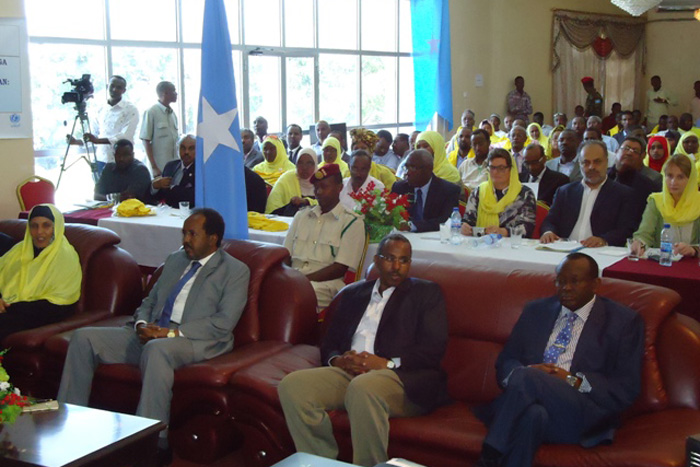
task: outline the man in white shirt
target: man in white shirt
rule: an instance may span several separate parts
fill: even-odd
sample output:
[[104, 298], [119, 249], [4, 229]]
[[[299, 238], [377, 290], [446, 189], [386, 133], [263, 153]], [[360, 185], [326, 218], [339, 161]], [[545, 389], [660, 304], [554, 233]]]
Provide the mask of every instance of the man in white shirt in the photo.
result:
[[325, 140], [329, 135], [331, 130], [330, 126], [328, 122], [324, 120], [319, 120], [316, 124], [315, 128], [317, 139], [316, 143], [313, 144], [312, 147], [315, 151], [319, 157], [319, 162], [323, 161], [322, 160], [322, 145]]
[[352, 155], [349, 168], [351, 176], [343, 179], [343, 188], [340, 194], [340, 203], [350, 211], [354, 211], [357, 201], [349, 195], [366, 191], [369, 185], [373, 183], [374, 189], [384, 190], [385, 186], [381, 181], [369, 175], [371, 168], [372, 158], [365, 150], [357, 150]]
[[602, 119], [597, 116], [590, 116], [585, 124], [588, 129], [595, 129], [599, 131], [601, 135], [602, 140], [606, 145], [611, 153], [615, 153], [619, 147], [619, 142], [612, 137], [607, 135], [603, 134], [602, 129]]
[[167, 81], [161, 81], [156, 88], [158, 102], [144, 113], [140, 134], [151, 168], [153, 177], [161, 175], [166, 164], [177, 159], [178, 121], [170, 105], [176, 102], [178, 95], [174, 84]]
[[279, 383], [278, 391], [288, 427], [298, 451], [334, 459], [339, 454], [327, 410], [346, 409], [350, 420], [354, 465], [372, 466], [387, 460], [390, 417], [406, 417], [422, 415], [447, 402], [446, 378], [440, 364], [447, 342], [447, 322], [444, 300], [438, 284], [408, 277], [411, 260], [411, 243], [401, 234], [391, 234], [380, 242], [373, 262], [379, 273], [379, 280], [358, 282], [343, 289], [337, 308], [330, 316], [331, 322], [321, 346], [321, 367], [292, 372]]
[[[127, 87], [126, 79], [118, 75], [113, 75], [110, 79], [107, 87], [109, 96], [108, 105], [99, 110], [97, 118], [92, 121], [92, 133], [86, 133], [82, 136], [85, 143], [90, 142], [96, 145], [97, 167], [99, 174], [108, 162], [114, 162], [114, 144], [121, 139], [126, 139], [134, 143], [135, 132], [139, 122], [139, 111], [133, 104], [122, 99]], [[70, 144], [83, 145], [83, 142], [72, 138]]]
[[388, 131], [384, 130], [379, 130], [377, 134], [378, 139], [374, 149], [373, 160], [376, 164], [381, 164], [390, 168], [395, 171], [398, 167], [401, 161], [400, 157], [395, 154], [391, 148], [393, 140], [392, 134]]
[[473, 132], [471, 136], [471, 147], [474, 152], [475, 158], [468, 158], [460, 165], [459, 170], [462, 182], [470, 191], [476, 189], [480, 184], [488, 179], [488, 172], [486, 160], [489, 152], [490, 146], [488, 131], [482, 129], [478, 129]]
[[657, 74], [651, 78], [651, 83], [652, 89], [647, 91], [647, 101], [646, 126], [650, 131], [658, 121], [661, 115], [667, 115], [671, 113], [671, 106], [678, 105], [674, 95], [665, 89], [661, 89], [661, 79]]
[[608, 165], [607, 148], [602, 141], [590, 140], [580, 145], [578, 159], [583, 180], [579, 182], [572, 182], [559, 188], [556, 192], [552, 206], [541, 227], [543, 234], [540, 239], [540, 243], [551, 243], [562, 238], [580, 241], [584, 247], [601, 247], [606, 245], [623, 246], [636, 227], [635, 223], [631, 189], [607, 178], [607, 169]]

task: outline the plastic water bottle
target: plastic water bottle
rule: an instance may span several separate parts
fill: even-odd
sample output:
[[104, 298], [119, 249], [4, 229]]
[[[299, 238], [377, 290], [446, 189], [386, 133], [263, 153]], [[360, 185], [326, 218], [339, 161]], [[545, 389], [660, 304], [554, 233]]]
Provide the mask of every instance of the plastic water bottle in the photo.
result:
[[664, 227], [661, 232], [660, 237], [660, 257], [659, 261], [660, 265], [670, 267], [672, 263], [673, 236], [670, 228], [670, 224], [664, 224]]
[[498, 246], [498, 242], [504, 237], [500, 234], [487, 234], [480, 237], [470, 239], [471, 246], [475, 248], [481, 245], [485, 245], [487, 247], [492, 248]]
[[451, 243], [454, 245], [459, 245], [461, 242], [461, 216], [458, 207], [455, 207], [450, 217], [451, 223]]

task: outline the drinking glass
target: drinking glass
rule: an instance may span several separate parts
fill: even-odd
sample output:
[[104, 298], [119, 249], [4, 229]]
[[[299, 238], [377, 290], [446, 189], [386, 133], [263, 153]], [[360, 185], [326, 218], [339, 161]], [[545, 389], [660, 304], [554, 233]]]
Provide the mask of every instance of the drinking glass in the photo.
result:
[[636, 251], [635, 250], [634, 252], [632, 247], [634, 242], [634, 238], [628, 238], [626, 243], [628, 252], [628, 256], [627, 256], [630, 261], [638, 261], [639, 257]]

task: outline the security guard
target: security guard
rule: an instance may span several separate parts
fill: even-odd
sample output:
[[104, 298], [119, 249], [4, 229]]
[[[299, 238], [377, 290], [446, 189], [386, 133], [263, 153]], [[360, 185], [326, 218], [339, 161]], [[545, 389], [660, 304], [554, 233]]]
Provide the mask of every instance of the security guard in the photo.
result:
[[587, 117], [594, 116], [603, 117], [603, 106], [604, 100], [602, 95], [595, 89], [593, 77], [585, 77], [581, 79], [584, 89], [588, 94], [585, 107], [585, 116]]
[[317, 297], [319, 310], [328, 306], [338, 291], [345, 285], [344, 276], [348, 268], [357, 268], [363, 254], [365, 234], [364, 221], [355, 214], [349, 211], [338, 201], [343, 187], [341, 171], [337, 164], [327, 164], [317, 170], [311, 180], [314, 185], [314, 190], [318, 205], [300, 210], [295, 216], [285, 239], [284, 245], [291, 253], [291, 267], [305, 274], [311, 282]]

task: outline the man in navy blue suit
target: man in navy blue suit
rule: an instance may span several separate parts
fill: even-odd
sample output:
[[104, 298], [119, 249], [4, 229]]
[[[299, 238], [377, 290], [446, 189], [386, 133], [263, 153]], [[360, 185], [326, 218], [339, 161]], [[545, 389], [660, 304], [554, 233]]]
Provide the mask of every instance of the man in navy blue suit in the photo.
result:
[[637, 227], [631, 189], [608, 178], [606, 172], [608, 163], [607, 148], [602, 141], [592, 140], [584, 142], [579, 148], [577, 157], [583, 177], [582, 181], [572, 182], [557, 189], [551, 209], [542, 224], [540, 242], [550, 243], [563, 238], [580, 241], [584, 247], [599, 247], [607, 245], [623, 246], [626, 240]]
[[477, 466], [503, 466], [526, 467], [531, 465], [540, 443], [575, 443], [588, 447], [611, 441], [621, 413], [632, 404], [640, 392], [642, 359], [644, 350], [644, 324], [642, 318], [632, 310], [610, 300], [596, 295], [600, 282], [597, 263], [590, 256], [580, 253], [569, 254], [558, 266], [556, 280], [557, 295], [527, 304], [496, 362], [497, 380], [504, 392], [482, 412], [476, 413], [490, 426]]
[[454, 207], [458, 207], [459, 203], [460, 188], [456, 185], [440, 178], [433, 174], [434, 161], [432, 155], [427, 150], [419, 149], [411, 152], [406, 162], [406, 179], [395, 182], [390, 191], [400, 195], [408, 194], [411, 201], [409, 209], [410, 221], [403, 230], [409, 230], [415, 232], [438, 231], [440, 224], [445, 222], [451, 215]]
[[173, 207], [179, 207], [179, 201], [188, 201], [193, 208], [194, 204], [194, 190], [195, 176], [194, 171], [195, 167], [194, 163], [195, 155], [196, 138], [192, 135], [186, 134], [179, 139], [178, 144], [180, 159], [168, 162], [162, 169], [162, 176], [156, 178], [152, 181], [149, 193], [151, 202], [156, 203], [163, 201], [167, 204]]

